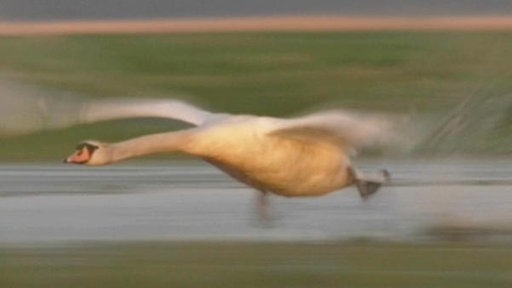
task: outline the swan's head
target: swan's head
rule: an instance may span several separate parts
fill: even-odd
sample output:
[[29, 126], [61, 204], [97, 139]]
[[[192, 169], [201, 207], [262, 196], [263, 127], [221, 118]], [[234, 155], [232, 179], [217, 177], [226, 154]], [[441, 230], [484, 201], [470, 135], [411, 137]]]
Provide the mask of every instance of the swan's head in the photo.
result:
[[107, 164], [109, 159], [107, 150], [107, 145], [103, 143], [96, 141], [84, 141], [76, 146], [76, 151], [71, 155], [64, 160], [65, 163], [79, 164], [93, 166], [103, 165]]

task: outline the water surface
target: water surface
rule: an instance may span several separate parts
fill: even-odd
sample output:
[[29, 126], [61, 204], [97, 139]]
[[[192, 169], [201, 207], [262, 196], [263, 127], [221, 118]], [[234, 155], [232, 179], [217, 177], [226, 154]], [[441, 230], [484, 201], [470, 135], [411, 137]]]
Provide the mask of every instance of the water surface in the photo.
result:
[[366, 161], [359, 164], [364, 171], [374, 171], [384, 167], [392, 172], [393, 183], [384, 188], [367, 202], [361, 201], [356, 190], [352, 187], [319, 198], [284, 198], [276, 196], [271, 198], [274, 221], [262, 224], [258, 219], [255, 207], [256, 192], [226, 176], [213, 167], [201, 162], [137, 162], [98, 168], [92, 168], [59, 164], [0, 164], [0, 243], [105, 240], [214, 240], [295, 241], [312, 240], [317, 241], [346, 240], [362, 238], [403, 241], [424, 241], [431, 237], [424, 233], [431, 227], [479, 228], [483, 231], [510, 231], [512, 227], [512, 160], [435, 160], [399, 161], [393, 160]]

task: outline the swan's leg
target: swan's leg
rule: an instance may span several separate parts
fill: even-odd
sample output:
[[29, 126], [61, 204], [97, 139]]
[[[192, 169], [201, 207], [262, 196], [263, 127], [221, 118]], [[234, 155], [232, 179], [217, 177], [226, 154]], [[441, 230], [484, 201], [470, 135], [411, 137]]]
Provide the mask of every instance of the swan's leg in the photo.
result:
[[376, 193], [380, 187], [384, 184], [388, 183], [390, 180], [390, 173], [385, 169], [380, 171], [379, 175], [371, 177], [369, 176], [365, 176], [360, 172], [353, 168], [349, 168], [353, 178], [356, 186], [362, 199], [365, 200], [369, 199], [369, 197]]
[[272, 220], [269, 197], [268, 192], [263, 190], [259, 190], [257, 197], [258, 197], [257, 202], [257, 210], [259, 218], [262, 222], [267, 222], [271, 220]]

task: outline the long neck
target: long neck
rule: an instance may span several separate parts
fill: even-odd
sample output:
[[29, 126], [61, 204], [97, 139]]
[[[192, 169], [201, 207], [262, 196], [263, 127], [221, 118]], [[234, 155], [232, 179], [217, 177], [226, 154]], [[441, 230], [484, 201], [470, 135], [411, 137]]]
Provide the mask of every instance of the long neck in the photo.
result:
[[153, 134], [132, 139], [121, 142], [110, 144], [110, 162], [115, 162], [130, 158], [138, 157], [150, 154], [169, 152], [178, 152], [182, 151], [190, 140], [190, 135], [189, 131], [185, 130], [183, 131]]

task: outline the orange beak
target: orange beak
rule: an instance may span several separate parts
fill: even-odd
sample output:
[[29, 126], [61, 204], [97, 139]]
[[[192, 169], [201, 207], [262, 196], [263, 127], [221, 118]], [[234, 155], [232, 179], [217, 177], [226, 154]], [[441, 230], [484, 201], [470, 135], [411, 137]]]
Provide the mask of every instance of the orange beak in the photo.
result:
[[90, 160], [90, 151], [89, 153], [88, 149], [80, 149], [82, 150], [78, 150], [70, 156], [68, 158], [64, 159], [64, 163], [83, 164]]

